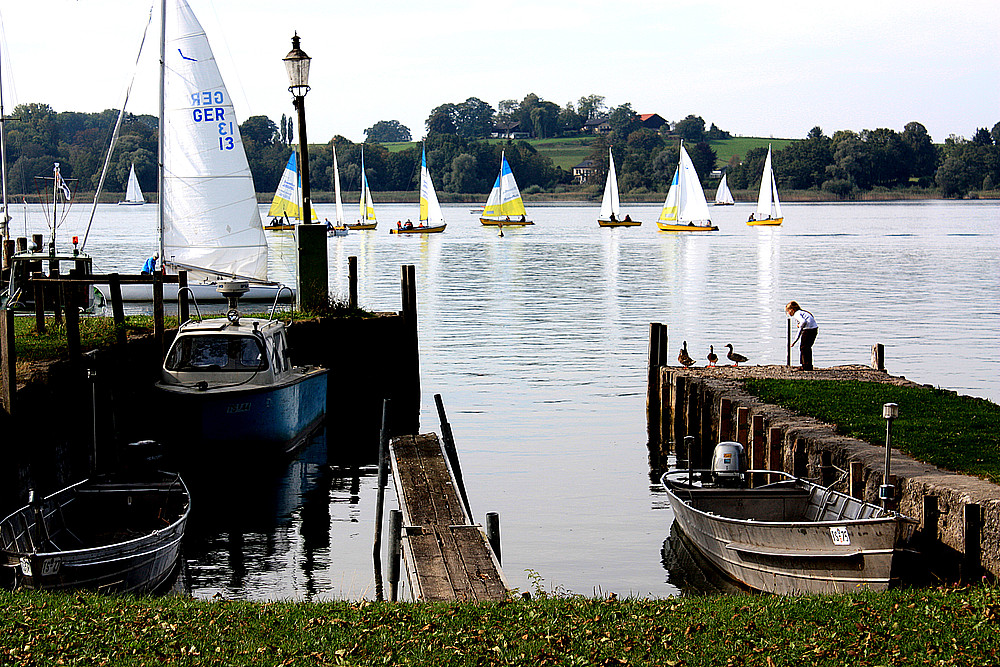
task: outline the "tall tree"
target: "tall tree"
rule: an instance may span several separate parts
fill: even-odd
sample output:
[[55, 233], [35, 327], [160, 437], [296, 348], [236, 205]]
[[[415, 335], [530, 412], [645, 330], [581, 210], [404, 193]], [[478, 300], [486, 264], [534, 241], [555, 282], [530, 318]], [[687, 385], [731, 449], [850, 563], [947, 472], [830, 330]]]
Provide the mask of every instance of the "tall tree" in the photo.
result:
[[377, 122], [371, 127], [365, 129], [366, 141], [370, 143], [381, 143], [404, 142], [412, 141], [410, 129], [403, 125], [397, 120], [383, 120]]
[[696, 143], [705, 140], [705, 122], [700, 116], [688, 115], [682, 120], [677, 122], [673, 131], [687, 142]]
[[612, 129], [615, 141], [626, 141], [630, 134], [640, 129], [641, 125], [640, 117], [632, 108], [630, 103], [624, 103], [611, 111], [608, 117], [608, 122]]
[[581, 97], [578, 101], [577, 106], [577, 112], [585, 121], [602, 117], [607, 112], [607, 108], [605, 104], [605, 97], [602, 95], [591, 94], [591, 95]]

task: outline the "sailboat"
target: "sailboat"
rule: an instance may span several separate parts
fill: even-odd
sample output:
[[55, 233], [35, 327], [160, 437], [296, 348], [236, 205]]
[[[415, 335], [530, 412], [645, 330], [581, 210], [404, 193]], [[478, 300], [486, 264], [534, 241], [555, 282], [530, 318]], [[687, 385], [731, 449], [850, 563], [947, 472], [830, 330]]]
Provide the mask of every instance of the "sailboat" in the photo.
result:
[[333, 168], [334, 172], [333, 176], [335, 196], [335, 208], [336, 224], [332, 225], [326, 220], [328, 235], [333, 236], [347, 236], [348, 230], [344, 223], [345, 217], [343, 207], [338, 164], [335, 147], [333, 150]]
[[607, 178], [598, 223], [602, 227], [637, 226], [641, 225], [641, 221], [633, 221], [628, 215], [623, 221], [621, 217], [618, 185], [612, 151], [609, 146], [609, 164]]
[[517, 226], [534, 225], [532, 221], [526, 219], [526, 212], [522, 198], [510, 167], [502, 150], [500, 172], [486, 203], [480, 220], [483, 225], [502, 226]]
[[372, 198], [364, 168], [364, 151], [362, 145], [361, 158], [361, 182], [359, 206], [359, 220], [355, 223], [348, 223], [345, 225], [348, 229], [357, 230], [372, 230], [376, 228], [377, 222]]
[[[162, 0], [161, 9], [159, 134], [160, 159], [158, 212], [159, 252], [165, 270], [173, 274], [182, 269], [188, 272], [189, 285], [197, 301], [225, 299], [215, 288], [224, 278], [248, 281], [250, 290], [242, 299], [273, 301], [278, 294], [292, 294], [291, 288], [268, 280], [268, 250], [251, 175], [231, 97], [222, 78], [205, 31], [185, 0]], [[131, 301], [151, 301], [152, 284], [122, 285], [123, 299]], [[108, 285], [97, 286], [107, 298]]]
[[135, 170], [134, 164], [132, 164], [130, 170], [124, 201], [117, 202], [120, 205], [142, 205], [145, 203], [138, 181]]
[[727, 183], [727, 175], [723, 174], [721, 181], [716, 192], [714, 205], [718, 206], [733, 205], [736, 203]]
[[405, 224], [397, 222], [397, 227], [390, 230], [390, 234], [405, 234], [436, 233], [443, 232], [446, 227], [442, 211], [435, 192], [426, 164], [426, 152], [424, 147], [422, 155], [420, 178], [419, 223], [415, 227], [408, 219]]
[[772, 167], [772, 159], [771, 146], [769, 145], [764, 165], [756, 211], [751, 214], [747, 224], [753, 226], [759, 226], [764, 225], [773, 226], [782, 225], [783, 219], [777, 189]]
[[[297, 166], [297, 155], [294, 149], [290, 155], [267, 215], [271, 221], [263, 228], [269, 230], [290, 230], [294, 229], [296, 222], [301, 222], [301, 179]], [[319, 221], [315, 209], [311, 209], [311, 217], [313, 221]]]
[[679, 163], [675, 173], [657, 224], [661, 231], [691, 232], [696, 231], [717, 231], [719, 227], [711, 225], [711, 219], [703, 189], [692, 161], [681, 143], [679, 151]]

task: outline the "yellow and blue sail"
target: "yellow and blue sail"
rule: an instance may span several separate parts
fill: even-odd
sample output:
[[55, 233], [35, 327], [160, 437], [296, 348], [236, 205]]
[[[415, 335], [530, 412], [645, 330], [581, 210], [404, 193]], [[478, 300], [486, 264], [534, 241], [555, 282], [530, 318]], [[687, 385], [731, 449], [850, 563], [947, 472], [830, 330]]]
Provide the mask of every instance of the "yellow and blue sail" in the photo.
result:
[[[301, 179], [297, 169], [296, 154], [293, 150], [289, 158], [267, 215], [280, 218], [287, 215], [289, 219], [301, 220], [301, 212], [299, 204], [301, 189]], [[314, 221], [318, 219], [315, 209], [311, 209], [311, 217]]]
[[519, 217], [526, 214], [524, 204], [512, 171], [503, 153], [502, 152], [501, 168], [483, 212], [483, 217]]
[[364, 168], [363, 150], [362, 152], [361, 159], [361, 196], [359, 202], [359, 209], [360, 221], [365, 222], [376, 222], [376, 216], [368, 183]]

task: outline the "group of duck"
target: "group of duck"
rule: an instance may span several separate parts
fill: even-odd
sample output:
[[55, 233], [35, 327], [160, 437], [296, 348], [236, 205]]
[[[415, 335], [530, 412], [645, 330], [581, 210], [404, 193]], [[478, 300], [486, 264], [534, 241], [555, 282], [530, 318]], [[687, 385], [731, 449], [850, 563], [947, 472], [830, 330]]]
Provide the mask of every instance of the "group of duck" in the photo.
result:
[[[685, 367], [691, 367], [697, 362], [690, 357], [687, 348], [687, 344], [685, 340], [681, 349], [678, 355], [678, 362]], [[728, 344], [724, 347], [728, 347], [727, 359], [732, 362], [734, 366], [738, 367], [739, 363], [748, 361], [747, 357], [734, 351], [733, 344]], [[707, 366], [712, 367], [716, 366], [718, 361], [718, 356], [714, 351], [714, 346], [710, 345], [710, 350], [707, 356], [708, 363]]]

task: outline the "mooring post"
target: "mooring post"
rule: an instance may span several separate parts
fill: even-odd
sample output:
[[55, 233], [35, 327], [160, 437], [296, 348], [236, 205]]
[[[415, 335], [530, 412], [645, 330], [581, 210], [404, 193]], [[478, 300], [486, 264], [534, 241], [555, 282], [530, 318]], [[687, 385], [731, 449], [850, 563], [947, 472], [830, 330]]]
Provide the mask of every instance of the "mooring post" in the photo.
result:
[[178, 270], [178, 289], [177, 293], [178, 303], [178, 326], [188, 321], [189, 317], [189, 293], [187, 289], [188, 283], [187, 270]]
[[981, 506], [975, 502], [964, 505], [963, 511], [964, 531], [964, 551], [962, 560], [961, 575], [963, 583], [970, 583], [979, 578], [981, 573], [981, 549], [982, 515]]
[[[751, 417], [750, 453], [749, 454], [751, 469], [761, 470], [766, 468], [767, 454], [767, 446], [765, 440], [765, 427], [763, 415], [756, 414]], [[767, 482], [762, 474], [760, 474], [752, 475], [751, 486], [755, 487]]]
[[880, 343], [877, 343], [871, 346], [871, 367], [876, 370], [883, 372], [885, 372], [884, 346]]
[[786, 320], [786, 366], [791, 366], [791, 346], [792, 342], [791, 331], [791, 324], [792, 320], [790, 318]]
[[16, 392], [16, 356], [14, 322], [14, 311], [0, 308], [0, 407], [9, 415], [14, 415], [14, 400]]
[[671, 394], [675, 374], [667, 368], [660, 366], [657, 382], [657, 390], [659, 394], [659, 404], [656, 408], [659, 425], [658, 437], [660, 456], [667, 456], [671, 452], [672, 444], [671, 430], [672, 426], [672, 413]]
[[804, 478], [808, 476], [808, 456], [806, 450], [805, 443], [802, 438], [795, 438], [793, 454], [793, 476]]
[[456, 484], [470, 524], [474, 521], [470, 503], [467, 494], [451, 426], [446, 415], [441, 394], [435, 394], [435, 400], [442, 432], [442, 437], [446, 453], [454, 475]]
[[46, 329], [44, 311], [44, 290], [43, 283], [35, 279], [44, 277], [41, 272], [34, 272], [32, 275], [32, 282], [34, 294], [36, 334], [44, 334]]
[[349, 264], [349, 307], [352, 309], [358, 309], [358, 284], [357, 261], [357, 256], [349, 256], [348, 260]]
[[499, 514], [495, 512], [488, 512], [486, 515], [486, 533], [487, 539], [495, 555], [498, 564], [502, 564]]
[[[77, 298], [78, 286], [73, 283], [67, 283], [64, 288], [65, 322], [67, 345], [67, 353], [71, 367], [77, 369], [79, 365], [81, 349], [79, 312], [77, 305]], [[76, 269], [70, 271], [70, 278], [75, 277]]]
[[[62, 308], [63, 302], [63, 292], [61, 283], [54, 283], [52, 291], [54, 295], [53, 306], [53, 321], [55, 325], [59, 325], [63, 324]], [[57, 263], [51, 260], [50, 267], [49, 277], [55, 279], [60, 278], [60, 271]]]
[[388, 418], [390, 406], [390, 399], [383, 399], [382, 421], [380, 435], [378, 467], [378, 480], [375, 522], [375, 530], [373, 552], [373, 557], [375, 574], [376, 596], [378, 600], [384, 599], [382, 577], [381, 552], [381, 541], [384, 499], [384, 492], [387, 484], [388, 468], [389, 423]]
[[732, 441], [733, 437], [732, 418], [732, 403], [730, 399], [726, 398], [721, 398], [719, 404], [719, 417], [718, 438], [720, 442], [727, 441]]
[[672, 424], [670, 440], [674, 442], [675, 446], [680, 442], [685, 434], [685, 397], [687, 385], [687, 378], [675, 373], [673, 378], [672, 389], [671, 422]]
[[400, 559], [402, 528], [402, 512], [396, 508], [390, 511], [388, 553], [389, 559], [388, 574], [388, 578], [390, 586], [390, 601], [394, 602], [398, 601], [398, 586], [400, 579]]
[[121, 288], [120, 277], [118, 273], [111, 273], [108, 277], [109, 293], [110, 293], [116, 344], [117, 346], [122, 347], [126, 345], [127, 341], [127, 337], [122, 293]]
[[864, 480], [863, 475], [864, 469], [863, 464], [859, 461], [852, 460], [849, 464], [849, 494], [853, 497], [859, 500], [864, 500]]
[[659, 353], [658, 349], [659, 343], [659, 330], [663, 324], [653, 322], [649, 326], [648, 358], [647, 367], [647, 431], [648, 445], [651, 450], [659, 444], [660, 429], [659, 398]]
[[163, 275], [161, 271], [154, 271], [152, 276], [153, 298], [154, 338], [161, 357], [165, 354], [165, 336], [164, 315], [163, 292]]
[[749, 425], [750, 417], [750, 411], [748, 407], [741, 406], [736, 408], [736, 434], [735, 441], [743, 445], [744, 449], [747, 450], [749, 445], [749, 437], [750, 429]]
[[821, 463], [820, 465], [821, 481], [822, 486], [831, 486], [834, 480], [834, 468], [832, 464], [832, 455], [830, 451], [825, 450], [821, 452]]
[[690, 380], [687, 383], [685, 421], [685, 436], [689, 436], [694, 439], [691, 452], [689, 454], [696, 462], [698, 459], [698, 450], [700, 446], [700, 440], [698, 432], [698, 427], [700, 423], [700, 419], [697, 411], [698, 407], [698, 396], [699, 384]]
[[705, 468], [709, 467], [714, 445], [718, 441], [714, 439], [712, 431], [714, 421], [712, 413], [712, 401], [713, 395], [709, 388], [703, 385], [699, 394], [699, 401], [701, 442], [701, 446], [697, 462], [700, 467]]
[[779, 427], [770, 427], [768, 430], [768, 469], [775, 471], [784, 471], [782, 446], [783, 440], [783, 430]]

